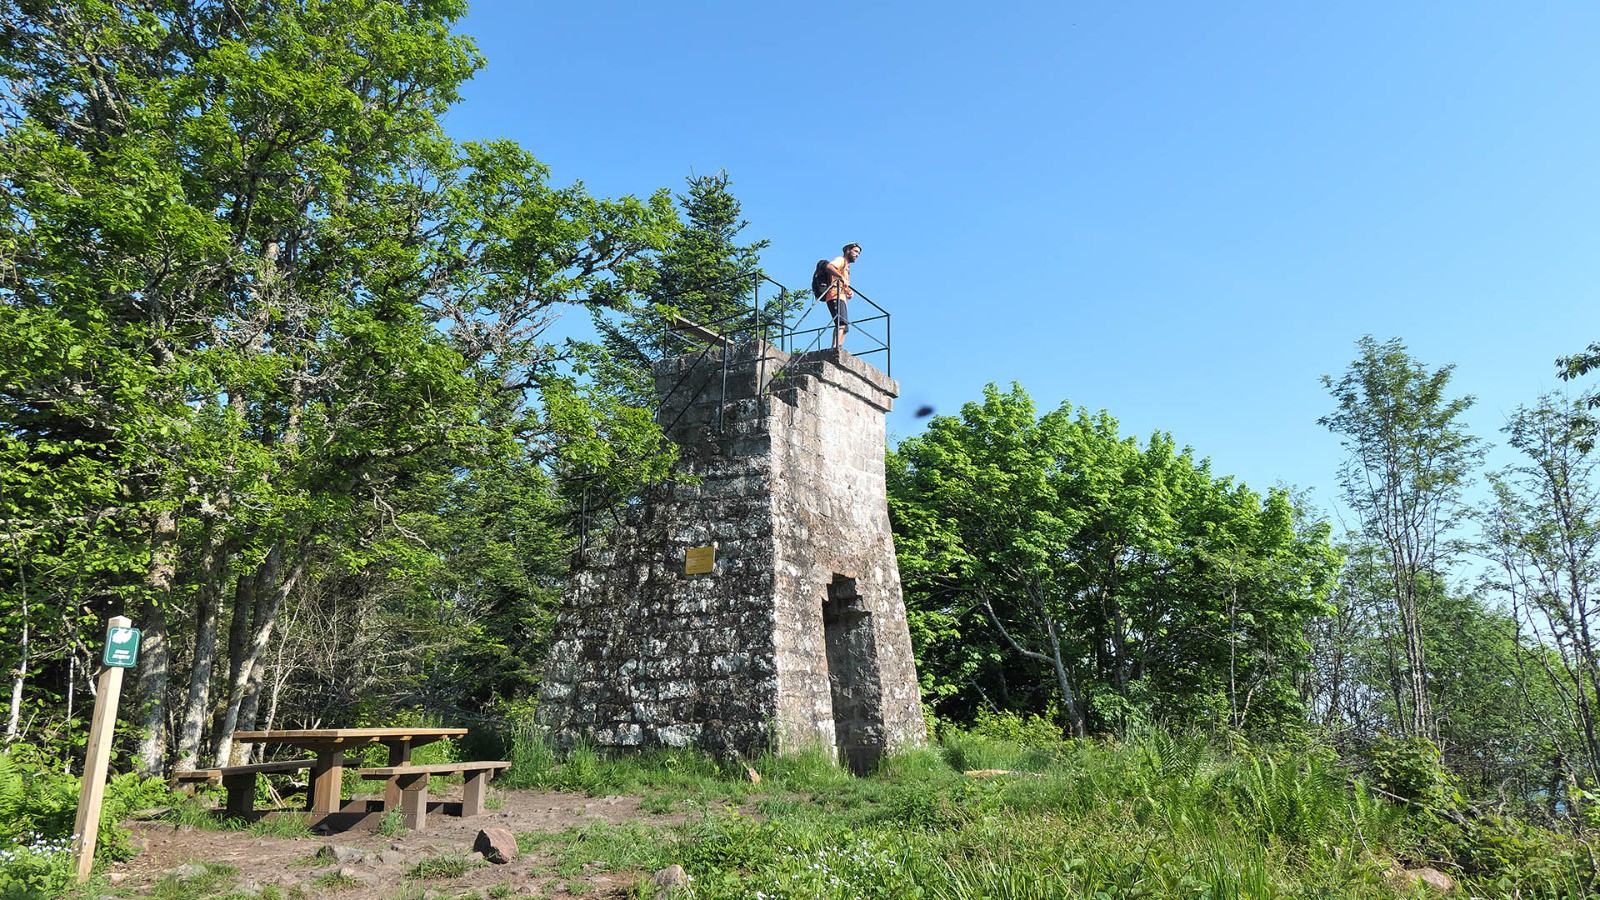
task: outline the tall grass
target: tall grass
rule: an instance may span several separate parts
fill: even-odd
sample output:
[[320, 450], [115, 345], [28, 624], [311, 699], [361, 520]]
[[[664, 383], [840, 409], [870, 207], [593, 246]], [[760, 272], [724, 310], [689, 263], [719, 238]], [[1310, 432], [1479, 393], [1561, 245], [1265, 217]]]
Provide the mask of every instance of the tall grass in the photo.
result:
[[820, 754], [754, 759], [763, 781], [750, 785], [741, 764], [726, 764], [683, 750], [610, 757], [586, 746], [559, 754], [540, 743], [513, 746], [513, 774], [520, 785], [595, 793], [666, 791], [695, 799], [692, 816], [679, 826], [579, 827], [557, 836], [521, 836], [557, 858], [560, 870], [575, 873], [586, 863], [614, 871], [647, 871], [677, 862], [694, 877], [695, 898], [772, 897], [814, 898], [1297, 897], [1384, 898], [1404, 895], [1388, 879], [1398, 861], [1426, 859], [1460, 877], [1481, 896], [1585, 896], [1593, 874], [1577, 844], [1545, 832], [1520, 833], [1521, 847], [1488, 869], [1449, 849], [1463, 844], [1407, 809], [1379, 800], [1324, 750], [1252, 747], [1244, 741], [1152, 732], [1123, 742], [1044, 739], [1031, 727], [1021, 743], [985, 732], [950, 730], [933, 746], [890, 756], [872, 777], [855, 778]]

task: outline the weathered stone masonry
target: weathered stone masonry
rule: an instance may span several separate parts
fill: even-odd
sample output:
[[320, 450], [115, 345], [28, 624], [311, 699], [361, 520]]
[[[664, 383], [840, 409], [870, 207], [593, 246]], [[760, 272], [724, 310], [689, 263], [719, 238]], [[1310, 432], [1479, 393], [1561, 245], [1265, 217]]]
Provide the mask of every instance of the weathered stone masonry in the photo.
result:
[[[608, 747], [685, 746], [745, 754], [821, 747], [861, 771], [884, 752], [923, 742], [925, 730], [887, 512], [884, 471], [885, 415], [898, 391], [895, 381], [848, 353], [824, 350], [795, 360], [778, 382], [771, 379], [791, 358], [761, 343], [729, 349], [728, 384], [723, 388], [721, 352], [666, 360], [654, 372], [663, 399], [661, 422], [682, 450], [676, 476], [635, 504], [599, 546], [586, 550], [562, 603], [538, 714], [563, 745], [582, 737]], [[684, 575], [688, 549], [715, 545], [715, 569], [708, 575]]]

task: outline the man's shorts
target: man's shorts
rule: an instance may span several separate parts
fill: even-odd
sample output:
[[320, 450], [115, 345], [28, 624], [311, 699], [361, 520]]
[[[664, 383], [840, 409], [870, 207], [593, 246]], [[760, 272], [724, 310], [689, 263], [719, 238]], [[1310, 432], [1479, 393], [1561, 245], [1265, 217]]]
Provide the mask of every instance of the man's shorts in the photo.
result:
[[849, 320], [846, 299], [830, 299], [826, 302], [835, 325], [848, 330]]

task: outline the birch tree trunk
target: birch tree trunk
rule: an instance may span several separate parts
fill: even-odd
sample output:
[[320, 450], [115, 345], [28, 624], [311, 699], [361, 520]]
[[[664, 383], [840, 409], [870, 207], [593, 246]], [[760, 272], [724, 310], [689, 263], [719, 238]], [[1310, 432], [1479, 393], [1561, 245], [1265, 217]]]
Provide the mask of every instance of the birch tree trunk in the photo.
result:
[[167, 641], [166, 608], [170, 601], [175, 572], [177, 545], [177, 513], [173, 510], [161, 510], [154, 519], [151, 543], [151, 557], [146, 580], [150, 593], [143, 621], [137, 623], [142, 630], [138, 661], [140, 706], [138, 720], [140, 731], [136, 754], [136, 768], [144, 777], [158, 777], [162, 772], [165, 759], [169, 649]]
[[199, 566], [203, 580], [199, 594], [192, 664], [189, 676], [186, 698], [179, 730], [175, 772], [193, 771], [197, 765], [203, 727], [208, 707], [217, 640], [218, 610], [226, 572], [227, 548], [227, 528], [221, 520], [213, 519], [210, 523], [205, 547]]

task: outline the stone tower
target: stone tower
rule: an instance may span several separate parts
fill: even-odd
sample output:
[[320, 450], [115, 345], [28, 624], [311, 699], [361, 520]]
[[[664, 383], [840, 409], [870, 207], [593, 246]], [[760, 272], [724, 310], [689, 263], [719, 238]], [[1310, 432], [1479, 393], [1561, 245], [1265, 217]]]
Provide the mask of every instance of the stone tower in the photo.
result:
[[674, 477], [631, 506], [603, 539], [584, 552], [562, 602], [537, 713], [561, 745], [585, 738], [602, 747], [696, 746], [719, 753], [789, 752], [818, 746], [863, 772], [884, 752], [924, 742], [925, 728], [887, 510], [884, 467], [886, 414], [899, 390], [893, 379], [844, 351], [830, 350], [792, 357], [759, 342], [664, 360], [654, 370], [664, 428], [681, 449]]

